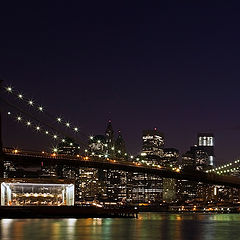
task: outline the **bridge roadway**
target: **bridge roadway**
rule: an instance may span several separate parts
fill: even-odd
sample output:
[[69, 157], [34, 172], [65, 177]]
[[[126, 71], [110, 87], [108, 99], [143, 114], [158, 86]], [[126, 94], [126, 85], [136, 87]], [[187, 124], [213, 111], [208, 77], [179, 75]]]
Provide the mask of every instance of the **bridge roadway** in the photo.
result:
[[155, 167], [127, 161], [96, 158], [91, 157], [91, 158], [79, 156], [80, 155], [75, 156], [59, 155], [46, 153], [26, 151], [19, 151], [15, 152], [11, 150], [4, 149], [4, 153], [1, 158], [5, 161], [9, 161], [13, 162], [16, 167], [40, 167], [43, 165], [65, 165], [77, 167], [81, 167], [102, 169], [106, 169], [121, 170], [129, 172], [146, 173], [153, 174], [161, 177], [168, 178], [172, 178], [182, 180], [187, 180], [197, 182], [201, 182], [209, 184], [219, 185], [223, 185], [233, 187], [240, 188], [240, 178], [231, 176], [222, 176], [212, 173], [208, 173], [197, 171], [185, 172], [187, 171], [178, 171], [167, 168], [160, 166], [155, 166]]

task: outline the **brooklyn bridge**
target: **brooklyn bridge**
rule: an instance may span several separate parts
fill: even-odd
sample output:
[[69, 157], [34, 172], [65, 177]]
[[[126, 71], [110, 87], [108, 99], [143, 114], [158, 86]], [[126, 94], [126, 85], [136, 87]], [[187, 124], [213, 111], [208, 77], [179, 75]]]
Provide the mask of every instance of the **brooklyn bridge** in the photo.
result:
[[[86, 149], [87, 143], [87, 134], [82, 133], [77, 126], [70, 122], [64, 120], [62, 117], [54, 116], [46, 111], [45, 107], [41, 106], [31, 99], [20, 93], [10, 86], [5, 87], [1, 86], [1, 99], [2, 106], [1, 114], [7, 114], [9, 121], [13, 120], [29, 128], [38, 133], [51, 138], [53, 142], [64, 144], [69, 136], [59, 126], [63, 127], [75, 134], [71, 138], [77, 145], [79, 149], [78, 153], [67, 154], [59, 152], [56, 148], [51, 151], [30, 151], [22, 149], [18, 149], [3, 145], [1, 139], [1, 152], [0, 156], [1, 164], [1, 178], [3, 183], [25, 183], [33, 182], [42, 183], [72, 181], [75, 187], [75, 200], [84, 201], [88, 199], [97, 200], [120, 201], [131, 201], [144, 202], [172, 200], [176, 197], [177, 188], [182, 188], [184, 193], [191, 190], [197, 186], [201, 186], [202, 192], [207, 192], [215, 186], [238, 189], [240, 188], [240, 178], [234, 176], [218, 175], [214, 171], [192, 170], [183, 169], [179, 166], [171, 167], [158, 164], [146, 164], [146, 161], [139, 161], [126, 154], [125, 158], [118, 158], [117, 156], [88, 154]], [[81, 134], [81, 140], [77, 139], [76, 134]], [[39, 114], [43, 114], [45, 118], [38, 118]], [[51, 120], [50, 123], [45, 120]], [[38, 113], [36, 116], [34, 112]]]

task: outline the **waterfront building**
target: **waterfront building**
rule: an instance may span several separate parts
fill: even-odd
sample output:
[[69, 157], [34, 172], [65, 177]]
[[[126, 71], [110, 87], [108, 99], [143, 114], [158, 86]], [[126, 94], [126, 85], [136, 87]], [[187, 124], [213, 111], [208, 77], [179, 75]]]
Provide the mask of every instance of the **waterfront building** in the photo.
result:
[[198, 183], [186, 180], [177, 180], [177, 189], [176, 193], [178, 201], [184, 203], [188, 203], [194, 201], [197, 197], [197, 185]]
[[[177, 194], [177, 183], [176, 179], [168, 178], [163, 178], [163, 201], [169, 203], [173, 202], [176, 200]], [[174, 168], [179, 167], [178, 159], [179, 157], [179, 152], [177, 149], [173, 148], [165, 148], [164, 150], [164, 154], [162, 158], [161, 163], [160, 165], [166, 167], [170, 168]]]
[[1, 206], [42, 206], [40, 205], [49, 206], [74, 206], [74, 195], [75, 197], [74, 188], [74, 182], [68, 180], [48, 179], [36, 179], [38, 178], [31, 179], [25, 178], [17, 179], [4, 179], [1, 183]]
[[177, 196], [176, 195], [177, 190], [177, 186], [176, 182], [177, 183], [176, 179], [168, 178], [163, 178], [163, 196], [162, 198], [164, 202], [171, 203], [175, 201]]
[[137, 203], [149, 203], [162, 202], [162, 194], [163, 190], [162, 179], [161, 177], [145, 173], [132, 173], [131, 179], [132, 191], [130, 197], [131, 201]]
[[78, 202], [82, 202], [93, 201], [100, 198], [104, 193], [104, 185], [99, 177], [99, 170], [94, 168], [79, 168], [78, 171], [78, 177], [76, 180], [76, 198]]

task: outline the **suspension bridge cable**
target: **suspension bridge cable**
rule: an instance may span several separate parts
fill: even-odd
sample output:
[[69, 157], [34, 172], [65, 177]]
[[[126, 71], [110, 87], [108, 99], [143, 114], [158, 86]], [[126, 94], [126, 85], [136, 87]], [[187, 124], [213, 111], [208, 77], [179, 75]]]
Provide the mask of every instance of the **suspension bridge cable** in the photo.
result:
[[43, 113], [50, 118], [55, 119], [53, 120], [58, 122], [58, 123], [62, 124], [66, 127], [73, 130], [76, 134], [77, 132], [84, 137], [88, 138], [88, 136], [84, 133], [80, 131], [79, 132], [79, 128], [75, 126], [76, 127], [70, 128], [73, 124], [67, 121], [65, 121], [61, 118], [63, 117], [56, 117], [47, 111], [45, 109], [42, 105], [38, 105], [38, 107], [35, 107], [36, 105], [32, 99], [29, 99], [25, 97], [24, 96], [22, 93], [14, 93], [17, 91], [14, 91], [12, 87], [3, 87], [7, 92], [12, 94], [14, 96], [19, 100], [21, 100], [26, 103], [30, 106], [33, 107], [34, 110], [38, 110], [38, 111]]
[[[1, 97], [0, 96], [0, 100], [6, 104], [7, 105], [15, 109], [22, 114], [29, 117], [29, 118], [34, 120], [36, 122], [46, 127], [52, 131], [53, 133], [57, 133], [61, 135], [65, 138], [69, 137], [69, 136], [65, 135], [67, 134], [63, 132], [47, 123], [36, 118], [35, 116], [19, 107], [16, 106], [5, 99]], [[72, 139], [77, 143], [85, 147], [86, 145], [86, 144], [78, 139], [78, 140], [74, 137], [70, 137]], [[53, 137], [56, 141], [58, 137], [56, 134], [53, 134]], [[20, 116], [18, 116], [17, 119], [19, 121], [21, 121], [22, 120]], [[46, 135], [49, 135], [49, 133], [50, 132], [46, 131]], [[27, 126], [30, 126], [29, 122], [27, 122]], [[39, 127], [36, 127], [36, 130], [41, 130], [39, 129], [41, 128], [37, 129]]]

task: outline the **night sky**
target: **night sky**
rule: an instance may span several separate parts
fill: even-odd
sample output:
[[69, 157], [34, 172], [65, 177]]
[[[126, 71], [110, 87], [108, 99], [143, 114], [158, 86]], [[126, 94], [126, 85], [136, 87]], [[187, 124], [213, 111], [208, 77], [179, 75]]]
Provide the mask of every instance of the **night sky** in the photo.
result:
[[[42, 104], [53, 114], [60, 115], [78, 124], [82, 131], [87, 134], [102, 134], [105, 130], [107, 122], [111, 118], [115, 132], [120, 129], [127, 143], [127, 148], [130, 153], [138, 153], [141, 148], [141, 135], [143, 129], [151, 129], [155, 127], [165, 133], [167, 147], [174, 147], [185, 153], [191, 145], [195, 145], [197, 132], [214, 132], [216, 139], [216, 164], [234, 159], [240, 156], [240, 111], [239, 107], [240, 97], [240, 30], [240, 6], [226, 1], [210, 1], [206, 4], [194, 1], [169, 1], [169, 4], [156, 4], [149, 1], [124, 2], [82, 1], [52, 1], [45, 6], [41, 0], [27, 3], [21, 1], [0, 3], [1, 12], [0, 17], [0, 77], [27, 96], [31, 97]], [[14, 121], [9, 121], [4, 118], [4, 145], [36, 149], [48, 148], [51, 144], [48, 139], [22, 127]]]

